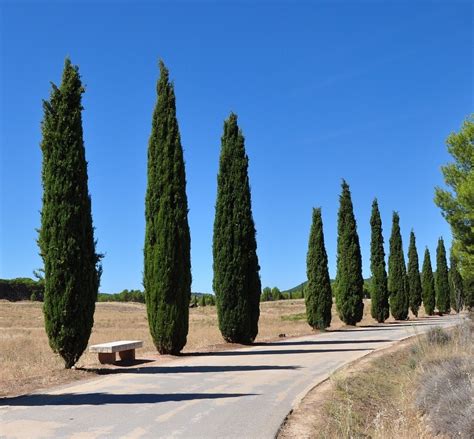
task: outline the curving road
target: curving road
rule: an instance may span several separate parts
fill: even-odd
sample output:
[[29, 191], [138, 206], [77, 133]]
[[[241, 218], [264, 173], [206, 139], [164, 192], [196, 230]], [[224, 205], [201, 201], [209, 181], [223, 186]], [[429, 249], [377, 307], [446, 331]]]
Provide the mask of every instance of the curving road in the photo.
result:
[[449, 326], [459, 321], [459, 316], [443, 316], [392, 324], [335, 331], [258, 345], [243, 349], [195, 354], [159, 366], [149, 365], [139, 368], [124, 368], [113, 374], [48, 392], [43, 394], [0, 400], [0, 438], [6, 438], [158, 438], [273, 438], [285, 417], [311, 387], [325, 379], [337, 368], [374, 350], [386, 347], [409, 336], [426, 331], [431, 326]]

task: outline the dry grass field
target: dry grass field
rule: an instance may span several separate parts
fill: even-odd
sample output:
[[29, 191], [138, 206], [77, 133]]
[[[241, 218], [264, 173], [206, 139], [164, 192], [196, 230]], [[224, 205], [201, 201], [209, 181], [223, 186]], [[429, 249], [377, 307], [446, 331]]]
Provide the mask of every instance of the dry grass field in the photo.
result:
[[[92, 371], [101, 366], [95, 354], [84, 353], [77, 365], [79, 370], [64, 370], [62, 360], [52, 352], [45, 333], [41, 303], [35, 302], [14, 302], [0, 301], [0, 397], [16, 395], [47, 387], [93, 376]], [[146, 358], [161, 361], [168, 360], [157, 355], [148, 330], [146, 312], [144, 304], [126, 303], [97, 303], [95, 315], [95, 323], [89, 344], [94, 344], [123, 339], [138, 339], [144, 341], [144, 349], [137, 351], [137, 358]], [[283, 301], [261, 303], [261, 313], [257, 343], [277, 339], [282, 332], [287, 337], [309, 334], [311, 330], [304, 318], [304, 300], [287, 300]], [[185, 353], [229, 348], [224, 343], [217, 326], [216, 307], [207, 307], [190, 308], [190, 328]], [[360, 325], [375, 324], [370, 315], [370, 303], [366, 303], [364, 309], [364, 318]], [[344, 326], [334, 311], [330, 330]]]

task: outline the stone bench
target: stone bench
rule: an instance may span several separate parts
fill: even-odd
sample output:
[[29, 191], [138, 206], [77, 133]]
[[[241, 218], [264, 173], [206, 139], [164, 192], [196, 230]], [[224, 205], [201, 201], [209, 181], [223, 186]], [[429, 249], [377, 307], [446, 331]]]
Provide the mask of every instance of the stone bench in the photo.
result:
[[89, 352], [98, 353], [98, 359], [101, 364], [111, 364], [115, 362], [116, 358], [116, 352], [119, 352], [120, 360], [133, 361], [135, 358], [135, 349], [140, 348], [144, 345], [142, 341], [130, 341], [126, 340], [124, 341], [118, 341], [93, 345], [89, 347]]

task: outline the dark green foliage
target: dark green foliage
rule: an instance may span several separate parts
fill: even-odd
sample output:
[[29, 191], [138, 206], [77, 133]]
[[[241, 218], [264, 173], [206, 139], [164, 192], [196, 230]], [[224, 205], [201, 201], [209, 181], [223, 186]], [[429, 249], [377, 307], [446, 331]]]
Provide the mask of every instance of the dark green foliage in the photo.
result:
[[438, 239], [437, 253], [436, 251], [437, 268], [435, 278], [436, 306], [440, 314], [449, 313], [450, 311], [450, 292], [448, 270], [445, 247], [444, 246], [444, 242], [442, 238]]
[[362, 319], [363, 315], [363, 284], [361, 254], [359, 240], [357, 232], [356, 220], [354, 216], [350, 190], [348, 185], [343, 179], [342, 186], [342, 192], [340, 198], [340, 206], [338, 214], [337, 268], [337, 272], [335, 284], [335, 294], [337, 309], [339, 316], [343, 322], [350, 325], [354, 325]]
[[248, 158], [245, 151], [244, 138], [237, 124], [237, 116], [232, 113], [224, 123], [224, 132], [222, 136], [213, 242], [213, 267], [214, 271], [213, 286], [216, 296], [219, 327], [225, 341], [247, 344], [252, 343], [258, 333], [259, 305], [261, 290], [257, 253], [256, 234], [251, 207], [251, 198], [248, 174]]
[[386, 267], [385, 262], [384, 242], [383, 235], [382, 224], [377, 200], [375, 198], [372, 205], [372, 212], [370, 221], [371, 227], [371, 269], [372, 275], [370, 291], [371, 291], [371, 316], [380, 323], [384, 322], [389, 316], [389, 305]]
[[410, 308], [412, 312], [415, 316], [418, 316], [418, 311], [421, 305], [422, 301], [422, 292], [421, 279], [419, 271], [419, 264], [418, 255], [416, 247], [416, 241], [415, 236], [413, 231], [411, 231], [410, 236], [410, 241], [408, 255], [408, 286], [409, 302]]
[[41, 148], [43, 155], [42, 180], [43, 186], [43, 205], [41, 215], [41, 227], [38, 241], [44, 264], [45, 280], [44, 314], [46, 330], [51, 348], [63, 357], [66, 368], [73, 367], [87, 346], [92, 327], [101, 271], [100, 256], [96, 253], [91, 212], [91, 202], [88, 190], [87, 165], [83, 140], [82, 119], [82, 95], [84, 91], [78, 69], [66, 58], [61, 85], [58, 89], [53, 83], [50, 100], [43, 103], [44, 113]]
[[323, 227], [321, 212], [321, 208], [313, 209], [312, 223], [309, 240], [307, 258], [307, 274], [308, 280], [305, 297], [306, 313], [308, 324], [314, 329], [319, 329], [323, 330], [329, 326], [331, 321], [332, 293], [328, 268], [328, 263], [327, 254], [325, 249]]
[[271, 291], [273, 299], [274, 300], [283, 300], [284, 298], [281, 292], [278, 287], [273, 287]]
[[206, 306], [206, 299], [205, 295], [202, 295], [199, 302], [199, 306], [203, 307]]
[[474, 277], [472, 276], [466, 279], [465, 278], [463, 283], [464, 293], [464, 303], [465, 307], [469, 310], [474, 310]]
[[435, 290], [434, 279], [431, 262], [430, 255], [428, 248], [425, 249], [422, 271], [422, 288], [423, 304], [425, 311], [426, 315], [433, 315], [435, 307]]
[[18, 278], [14, 279], [0, 279], [0, 299], [12, 301], [29, 300], [33, 300], [32, 296], [38, 301], [43, 301], [44, 293], [44, 280], [36, 281], [30, 278]]
[[390, 241], [390, 250], [388, 264], [388, 288], [390, 299], [390, 308], [393, 317], [398, 320], [406, 320], [408, 316], [409, 303], [407, 287], [407, 279], [405, 262], [399, 223], [399, 216], [397, 212], [393, 212], [393, 218], [392, 231]]
[[463, 309], [464, 301], [464, 289], [463, 280], [457, 266], [458, 262], [453, 252], [451, 252], [450, 261], [449, 279], [450, 293], [450, 303], [453, 310], [458, 313]]
[[262, 291], [262, 293], [260, 297], [260, 302], [282, 300], [287, 298], [287, 295], [283, 293], [276, 287], [272, 288], [268, 287], [265, 287]]
[[153, 116], [151, 133], [148, 150], [148, 177], [146, 199], [146, 229], [144, 253], [144, 282], [148, 319], [151, 335], [157, 350], [162, 354], [178, 354], [186, 344], [189, 321], [189, 306], [191, 291], [190, 236], [187, 216], [188, 212], [184, 159], [176, 113], [174, 86], [169, 81], [169, 73], [163, 62], [160, 60], [160, 76], [157, 87], [158, 97]]
[[262, 291], [262, 293], [260, 297], [260, 301], [264, 302], [267, 301], [273, 301], [272, 290], [270, 287], [265, 287]]

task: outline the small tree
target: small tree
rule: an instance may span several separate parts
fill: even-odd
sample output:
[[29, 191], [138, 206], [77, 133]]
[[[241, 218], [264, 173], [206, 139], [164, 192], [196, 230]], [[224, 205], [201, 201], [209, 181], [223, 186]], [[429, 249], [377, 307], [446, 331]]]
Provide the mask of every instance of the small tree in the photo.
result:
[[265, 287], [262, 292], [260, 300], [263, 302], [268, 301], [273, 301], [272, 290], [270, 287]]
[[408, 256], [408, 280], [409, 300], [410, 308], [412, 312], [415, 316], [418, 316], [418, 310], [421, 305], [422, 301], [422, 291], [421, 280], [419, 270], [419, 263], [417, 251], [416, 246], [416, 240], [413, 229], [410, 234], [410, 242]]
[[434, 314], [435, 304], [435, 290], [434, 279], [431, 262], [430, 255], [428, 248], [425, 249], [422, 271], [422, 287], [423, 303], [426, 314], [430, 316]]
[[371, 316], [380, 323], [384, 322], [389, 316], [389, 305], [388, 294], [387, 277], [385, 263], [384, 241], [382, 231], [382, 224], [377, 199], [374, 199], [372, 206], [372, 213], [370, 222], [371, 226], [371, 270], [372, 274], [371, 291]]
[[200, 299], [200, 303], [198, 304], [202, 307], [205, 307], [206, 305], [206, 299], [205, 295], [202, 295]]
[[278, 287], [273, 287], [271, 291], [273, 299], [276, 300], [283, 300], [284, 298], [281, 292]]
[[435, 279], [436, 302], [436, 306], [440, 314], [449, 313], [450, 311], [450, 289], [449, 284], [448, 269], [446, 257], [446, 253], [443, 240], [441, 237], [438, 241], [436, 258], [437, 262], [437, 269]]
[[350, 190], [348, 185], [344, 179], [342, 185], [342, 192], [340, 198], [340, 205], [338, 215], [337, 267], [335, 291], [336, 303], [339, 316], [343, 322], [349, 325], [354, 325], [362, 319], [363, 315], [363, 285], [362, 266], [359, 239], [357, 232], [357, 227], [353, 209]]
[[409, 304], [407, 289], [406, 269], [399, 223], [399, 216], [397, 212], [393, 212], [393, 218], [392, 231], [390, 241], [390, 251], [388, 263], [389, 268], [388, 273], [388, 289], [390, 297], [390, 308], [393, 317], [398, 320], [407, 320]]
[[178, 354], [186, 344], [189, 320], [189, 306], [191, 291], [190, 235], [188, 223], [188, 211], [184, 160], [176, 112], [174, 86], [169, 81], [169, 73], [163, 62], [159, 61], [160, 75], [157, 87], [158, 97], [152, 120], [152, 128], [148, 149], [148, 176], [146, 198], [146, 227], [144, 253], [144, 282], [149, 328], [156, 348], [162, 354]]
[[87, 165], [84, 146], [82, 123], [82, 95], [84, 91], [78, 69], [66, 58], [61, 84], [59, 88], [53, 84], [50, 100], [43, 103], [44, 117], [42, 124], [42, 137], [41, 147], [43, 155], [42, 180], [43, 184], [43, 204], [41, 214], [41, 227], [38, 241], [44, 264], [45, 282], [44, 306], [45, 326], [51, 348], [63, 358], [66, 368], [70, 368], [77, 362], [87, 345], [93, 324], [93, 318], [101, 273], [100, 260], [101, 256], [96, 253], [91, 211], [91, 201], [88, 189]]
[[455, 255], [451, 251], [450, 262], [449, 278], [450, 292], [450, 301], [452, 309], [458, 314], [463, 308], [464, 302], [464, 291], [463, 280], [457, 268], [457, 261]]
[[329, 326], [331, 321], [332, 294], [328, 269], [328, 262], [325, 248], [321, 208], [313, 209], [313, 215], [307, 255], [307, 276], [308, 280], [305, 298], [306, 312], [308, 324], [314, 329], [319, 329], [323, 330]]
[[248, 159], [245, 149], [243, 135], [237, 124], [237, 116], [232, 113], [224, 123], [219, 169], [216, 209], [213, 242], [213, 264], [214, 272], [213, 285], [216, 296], [219, 327], [224, 339], [229, 342], [248, 344], [253, 342], [258, 333], [259, 307], [261, 286], [257, 253], [256, 233], [251, 208], [251, 198], [248, 174]]

